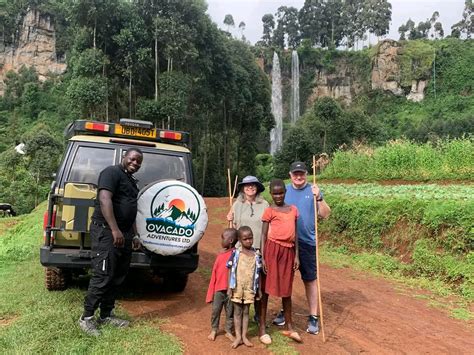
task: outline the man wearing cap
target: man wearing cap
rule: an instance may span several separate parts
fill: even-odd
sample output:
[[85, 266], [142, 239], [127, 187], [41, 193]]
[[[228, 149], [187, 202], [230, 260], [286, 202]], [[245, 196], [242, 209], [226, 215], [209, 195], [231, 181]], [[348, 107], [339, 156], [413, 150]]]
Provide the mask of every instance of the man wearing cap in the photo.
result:
[[[314, 200], [313, 196], [316, 196], [318, 216], [322, 218], [327, 218], [330, 214], [330, 208], [324, 199], [323, 194], [317, 185], [311, 185], [307, 183], [307, 169], [304, 162], [295, 162], [290, 165], [290, 173], [291, 183], [287, 185], [287, 190], [285, 198], [285, 203], [297, 206], [299, 213], [299, 217], [297, 220], [297, 231], [299, 247], [300, 271], [304, 286], [309, 309], [308, 325], [307, 332], [311, 334], [319, 334], [319, 320], [317, 316], [318, 299], [316, 275], [316, 249], [314, 211]], [[284, 325], [285, 321], [281, 311], [274, 320], [273, 323], [277, 325]]]

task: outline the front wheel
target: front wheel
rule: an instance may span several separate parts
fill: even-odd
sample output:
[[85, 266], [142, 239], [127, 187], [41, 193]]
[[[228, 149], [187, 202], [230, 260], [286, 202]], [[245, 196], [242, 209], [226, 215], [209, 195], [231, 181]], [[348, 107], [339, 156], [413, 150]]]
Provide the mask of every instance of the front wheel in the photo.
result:
[[61, 291], [66, 289], [71, 276], [69, 272], [59, 268], [53, 268], [47, 267], [45, 270], [45, 283], [47, 290], [52, 291]]
[[166, 288], [170, 291], [175, 292], [183, 292], [186, 287], [188, 280], [188, 274], [169, 274], [164, 277], [164, 284]]

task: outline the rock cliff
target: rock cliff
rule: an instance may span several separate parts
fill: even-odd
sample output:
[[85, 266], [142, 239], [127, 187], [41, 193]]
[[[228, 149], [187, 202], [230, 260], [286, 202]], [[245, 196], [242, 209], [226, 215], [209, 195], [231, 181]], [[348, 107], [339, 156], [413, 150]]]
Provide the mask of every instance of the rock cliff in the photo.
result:
[[406, 95], [407, 99], [417, 102], [424, 100], [424, 90], [427, 84], [427, 80], [413, 80], [410, 91], [407, 96], [408, 88], [401, 87], [401, 70], [399, 60], [399, 53], [401, 46], [399, 42], [387, 39], [383, 41], [378, 45], [377, 50], [372, 60], [372, 66], [370, 78], [370, 83], [366, 83], [361, 78], [354, 75], [357, 70], [353, 64], [343, 59], [336, 62], [336, 70], [330, 73], [324, 70], [318, 70], [316, 73], [313, 91], [308, 100], [308, 105], [311, 105], [317, 97], [329, 96], [338, 99], [347, 105], [351, 103], [354, 96], [361, 92], [366, 84], [374, 90], [381, 90], [386, 91], [398, 96]]
[[13, 46], [0, 49], [0, 95], [3, 95], [5, 74], [10, 70], [17, 71], [23, 66], [31, 67], [35, 68], [41, 81], [46, 80], [51, 74], [61, 74], [65, 72], [66, 68], [66, 64], [57, 60], [55, 45], [56, 44], [54, 27], [50, 16], [42, 14], [34, 9], [27, 12], [24, 18], [17, 43]]
[[317, 97], [330, 97], [341, 100], [346, 105], [350, 105], [354, 96], [361, 92], [363, 88], [361, 81], [354, 75], [354, 71], [350, 64], [343, 60], [336, 62], [335, 70], [330, 73], [323, 69], [317, 71], [315, 79], [315, 86], [312, 94], [308, 100], [308, 105], [312, 105]]
[[378, 51], [373, 59], [372, 68], [371, 83], [372, 89], [378, 89], [391, 92], [396, 95], [403, 95], [403, 91], [400, 85], [400, 67], [397, 59], [398, 55], [398, 51], [400, 47], [399, 43], [393, 40], [384, 40], [378, 47]]

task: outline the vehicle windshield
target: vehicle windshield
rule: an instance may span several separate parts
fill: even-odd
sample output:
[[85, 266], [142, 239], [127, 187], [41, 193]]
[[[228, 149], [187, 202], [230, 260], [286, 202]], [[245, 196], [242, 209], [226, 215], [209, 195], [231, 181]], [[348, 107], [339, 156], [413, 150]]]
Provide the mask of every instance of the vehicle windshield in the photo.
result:
[[189, 183], [186, 173], [184, 157], [180, 156], [159, 154], [157, 153], [144, 152], [144, 156], [142, 165], [139, 171], [134, 176], [139, 180], [138, 183], [139, 187], [141, 188], [155, 181], [165, 179], [176, 179], [184, 182]]
[[[71, 167], [66, 179], [67, 182], [77, 182], [97, 184], [100, 173], [105, 167], [116, 164], [115, 159], [115, 147], [101, 147], [79, 146], [72, 160]], [[189, 178], [186, 173], [186, 161], [183, 156], [168, 154], [156, 151], [157, 152], [144, 151], [144, 157], [142, 165], [139, 171], [134, 175], [138, 180], [138, 187], [142, 188], [151, 183], [158, 180], [169, 179], [174, 179], [189, 183]], [[122, 149], [122, 155], [127, 150]]]

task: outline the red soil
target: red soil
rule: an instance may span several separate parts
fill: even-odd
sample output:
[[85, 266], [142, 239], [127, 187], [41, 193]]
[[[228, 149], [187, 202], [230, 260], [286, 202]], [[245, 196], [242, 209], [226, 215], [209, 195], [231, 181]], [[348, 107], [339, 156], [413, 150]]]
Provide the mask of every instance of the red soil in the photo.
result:
[[[376, 354], [399, 353], [464, 353], [472, 353], [474, 348], [474, 322], [464, 322], [450, 318], [446, 312], [429, 306], [426, 300], [413, 297], [414, 294], [422, 294], [427, 292], [409, 290], [395, 283], [367, 274], [349, 269], [334, 269], [326, 265], [321, 265], [321, 278], [326, 344], [321, 334], [316, 336], [305, 333], [307, 308], [303, 285], [299, 277], [295, 277], [293, 296], [294, 318], [297, 328], [303, 339], [303, 344], [290, 343], [296, 351], [302, 354], [329, 353], [334, 354], [367, 352]], [[182, 293], [166, 293], [158, 290], [148, 291], [139, 299], [130, 299], [120, 302], [129, 314], [136, 318], [164, 320], [160, 328], [177, 336], [182, 341], [186, 354], [224, 354], [230, 351], [230, 341], [220, 334], [214, 343], [206, 339], [210, 329], [210, 319], [211, 307], [204, 302], [208, 283], [208, 275], [219, 247], [219, 236], [224, 227], [228, 200], [224, 198], [206, 198], [210, 221], [206, 234], [200, 244], [200, 271], [191, 274], [186, 290]], [[252, 353], [271, 353], [258, 340], [256, 334], [251, 334], [254, 348], [239, 347], [235, 352]], [[268, 319], [271, 319], [280, 307], [280, 301], [274, 298], [270, 303]], [[280, 330], [272, 325], [269, 329], [270, 334]]]

